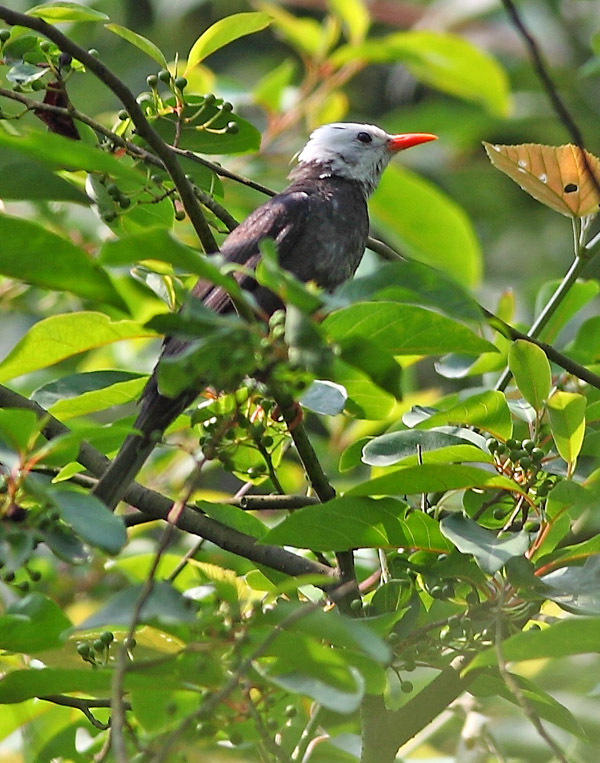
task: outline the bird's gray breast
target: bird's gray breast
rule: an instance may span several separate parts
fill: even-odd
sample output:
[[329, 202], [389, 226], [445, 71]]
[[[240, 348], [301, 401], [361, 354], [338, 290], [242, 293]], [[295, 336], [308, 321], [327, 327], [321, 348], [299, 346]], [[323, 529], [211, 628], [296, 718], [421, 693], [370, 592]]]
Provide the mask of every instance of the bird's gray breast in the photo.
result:
[[[328, 291], [334, 289], [353, 275], [363, 254], [368, 234], [369, 224], [366, 200], [358, 183], [339, 177], [314, 178], [311, 184], [296, 190], [306, 193], [307, 212], [301, 233], [291, 247], [280, 246], [280, 258], [282, 266], [292, 271], [301, 281], [313, 280]], [[282, 232], [282, 245], [286, 233]]]

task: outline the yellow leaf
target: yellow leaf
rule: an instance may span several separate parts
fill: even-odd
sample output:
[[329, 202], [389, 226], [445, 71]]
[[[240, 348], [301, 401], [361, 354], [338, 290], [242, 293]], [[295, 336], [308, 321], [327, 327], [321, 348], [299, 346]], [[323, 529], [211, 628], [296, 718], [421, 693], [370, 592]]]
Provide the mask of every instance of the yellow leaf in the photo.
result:
[[549, 146], [537, 144], [525, 144], [509, 146], [492, 144], [484, 142], [483, 144], [492, 164], [510, 177], [535, 199], [564, 215], [571, 217], [580, 217], [595, 214], [598, 210], [600, 196], [590, 170], [600, 183], [600, 160], [586, 150], [587, 166], [581, 149], [571, 144], [560, 146]]

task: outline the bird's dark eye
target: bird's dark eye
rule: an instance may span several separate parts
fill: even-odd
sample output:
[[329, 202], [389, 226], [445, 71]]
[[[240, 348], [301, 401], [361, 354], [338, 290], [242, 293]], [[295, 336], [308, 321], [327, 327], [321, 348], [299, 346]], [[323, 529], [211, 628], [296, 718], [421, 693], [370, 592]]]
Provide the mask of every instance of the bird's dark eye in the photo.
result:
[[371, 143], [373, 139], [371, 134], [370, 134], [366, 132], [359, 132], [357, 136], [357, 139], [361, 142], [362, 142], [366, 144]]

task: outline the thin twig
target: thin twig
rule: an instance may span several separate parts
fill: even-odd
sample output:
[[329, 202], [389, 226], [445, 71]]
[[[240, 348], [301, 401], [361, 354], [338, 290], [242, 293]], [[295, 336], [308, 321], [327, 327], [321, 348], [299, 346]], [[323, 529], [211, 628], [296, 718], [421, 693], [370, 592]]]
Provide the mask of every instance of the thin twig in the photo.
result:
[[[110, 723], [103, 723], [97, 720], [90, 711], [90, 708], [110, 708], [110, 699], [83, 699], [60, 694], [48, 695], [39, 697], [40, 700], [46, 701], [61, 706], [74, 708], [80, 710], [95, 728], [102, 730], [106, 730], [110, 727]], [[127, 709], [131, 709], [130, 703], [126, 703]]]
[[516, 679], [508, 670], [502, 647], [503, 629], [502, 606], [505, 590], [503, 588], [497, 604], [497, 610], [495, 624], [495, 633], [494, 646], [500, 675], [508, 689], [514, 697], [516, 701], [538, 733], [552, 751], [560, 763], [569, 763], [558, 745], [547, 732], [543, 725], [539, 716], [524, 694]]

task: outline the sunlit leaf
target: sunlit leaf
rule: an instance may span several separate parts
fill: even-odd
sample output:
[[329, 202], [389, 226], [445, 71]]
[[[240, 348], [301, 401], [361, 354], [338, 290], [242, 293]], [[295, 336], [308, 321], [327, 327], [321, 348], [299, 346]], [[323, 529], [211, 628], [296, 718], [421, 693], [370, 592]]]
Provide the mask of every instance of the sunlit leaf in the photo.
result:
[[111, 321], [105, 314], [94, 312], [80, 312], [49, 317], [34, 324], [0, 363], [0, 380], [2, 381], [52, 365], [64, 359], [85, 351], [126, 339], [157, 336], [154, 332], [133, 321]]
[[34, 7], [28, 10], [27, 15], [44, 19], [47, 23], [77, 22], [88, 21], [106, 21], [110, 18], [103, 13], [80, 3], [60, 1], [62, 2], [48, 2]]
[[370, 22], [369, 15], [367, 8], [362, 0], [327, 0], [332, 11], [337, 15], [344, 25], [350, 42], [355, 43], [361, 42], [365, 37], [369, 27]]
[[545, 400], [549, 395], [551, 387], [551, 371], [549, 362], [543, 350], [537, 346], [525, 340], [517, 340], [510, 347], [508, 357], [509, 368], [521, 393], [527, 402], [529, 402], [536, 411], [540, 411]]
[[187, 70], [193, 69], [199, 63], [212, 53], [239, 38], [256, 32], [265, 28], [271, 23], [272, 19], [268, 13], [261, 12], [235, 13], [216, 22], [206, 30], [202, 34], [193, 45], [188, 55]]
[[599, 160], [585, 150], [585, 161], [581, 149], [571, 144], [559, 146], [550, 146], [538, 144], [503, 145], [492, 144], [484, 142], [485, 149], [492, 163], [517, 183], [529, 194], [537, 200], [561, 214], [572, 217], [579, 217], [597, 213], [600, 194], [590, 174], [590, 170], [596, 178], [600, 178]]
[[163, 69], [167, 69], [168, 64], [164, 55], [158, 46], [143, 36], [121, 25], [112, 23], [104, 25], [107, 29], [121, 37], [135, 46], [157, 62]]
[[574, 464], [581, 448], [585, 432], [585, 420], [586, 398], [581, 394], [558, 390], [549, 398], [547, 403], [551, 432], [558, 451], [562, 458], [569, 464]]

